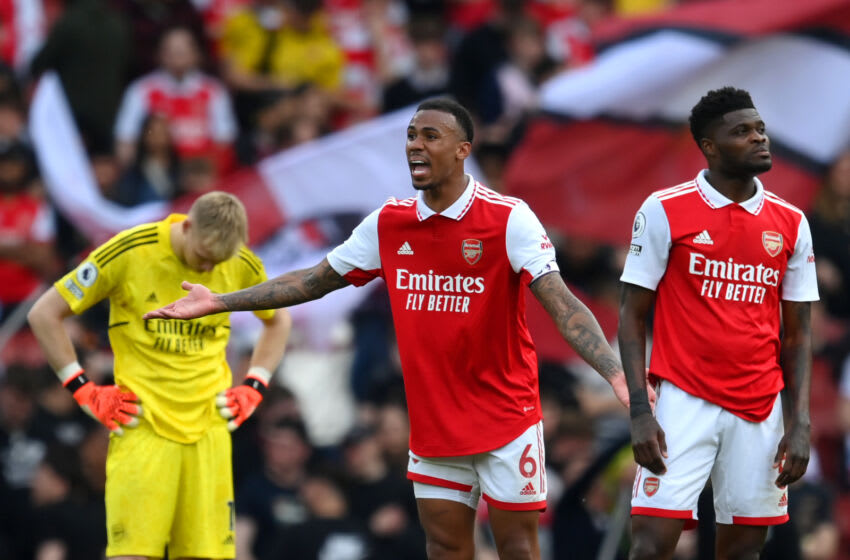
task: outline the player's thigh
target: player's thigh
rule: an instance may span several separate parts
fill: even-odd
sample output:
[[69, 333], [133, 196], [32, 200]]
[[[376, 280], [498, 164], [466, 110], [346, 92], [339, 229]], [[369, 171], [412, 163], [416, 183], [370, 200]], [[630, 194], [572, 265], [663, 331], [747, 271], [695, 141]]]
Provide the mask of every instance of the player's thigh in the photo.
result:
[[768, 526], [734, 525], [718, 524], [716, 532], [716, 560], [757, 560], [766, 538]]
[[508, 511], [523, 512], [532, 512], [545, 510], [548, 490], [545, 468], [545, 451], [543, 441], [543, 426], [541, 421], [528, 428], [511, 442], [495, 450], [475, 455], [473, 464], [479, 480], [483, 499], [492, 507]]
[[475, 513], [480, 497], [480, 488], [478, 478], [472, 466], [474, 456], [444, 457], [424, 457], [417, 455], [411, 451], [408, 466], [408, 478], [413, 481], [420, 521], [426, 535], [426, 544], [429, 559], [471, 559], [474, 551], [474, 525]]
[[157, 435], [146, 421], [142, 421], [138, 427], [126, 430], [122, 437], [111, 435], [106, 466], [106, 485], [105, 492], [107, 543], [107, 557], [130, 557], [161, 558], [168, 542], [180, 485], [180, 445]]
[[540, 559], [540, 553], [538, 531], [540, 512], [536, 510], [532, 511], [513, 511], [501, 509], [490, 505], [488, 509], [490, 522], [500, 559], [504, 560], [515, 559]]
[[685, 392], [669, 382], [663, 381], [659, 387], [655, 415], [665, 434], [668, 456], [665, 460], [667, 471], [663, 474], [658, 475], [643, 467], [638, 467], [633, 488], [631, 514], [636, 515], [690, 520], [693, 524], [697, 518], [697, 505], [698, 499], [712, 471], [720, 440], [720, 429], [717, 422], [723, 410], [719, 407]]
[[787, 490], [776, 487], [775, 480], [779, 473], [772, 466], [779, 442], [784, 432], [781, 401], [777, 398], [770, 416], [762, 422], [750, 422], [726, 412], [724, 420], [723, 440], [711, 475], [717, 524], [763, 526], [784, 523], [787, 519]]
[[475, 510], [458, 501], [444, 499], [426, 498], [417, 497], [417, 504], [420, 522], [426, 535], [427, 556], [431, 560], [472, 560], [474, 553], [474, 537]]
[[177, 558], [234, 558], [236, 553], [234, 528], [235, 512], [230, 435], [223, 423], [213, 425], [196, 443], [183, 447], [182, 482], [178, 498], [169, 547], [169, 556]]
[[685, 524], [687, 520], [664, 517], [633, 515], [631, 519], [631, 541], [629, 555], [629, 560], [664, 560], [672, 558], [677, 543]]

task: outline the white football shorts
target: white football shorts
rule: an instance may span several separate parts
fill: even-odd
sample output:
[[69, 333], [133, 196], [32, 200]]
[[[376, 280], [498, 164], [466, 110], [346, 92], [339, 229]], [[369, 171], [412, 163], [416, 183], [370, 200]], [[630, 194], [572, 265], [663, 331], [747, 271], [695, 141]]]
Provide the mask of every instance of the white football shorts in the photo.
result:
[[542, 421], [530, 427], [516, 439], [500, 448], [478, 454], [453, 457], [422, 457], [410, 451], [407, 477], [413, 481], [415, 497], [451, 500], [462, 503], [473, 509], [477, 508], [480, 496], [491, 506], [504, 510], [521, 511], [545, 510], [547, 493]]
[[665, 434], [669, 457], [665, 461], [668, 471], [662, 475], [655, 475], [646, 468], [638, 467], [633, 489], [631, 514], [691, 520], [684, 525], [688, 528], [695, 525], [698, 498], [710, 476], [712, 483], [717, 524], [774, 525], [787, 522], [787, 489], [777, 488], [774, 482], [779, 472], [772, 467], [778, 444], [784, 433], [781, 399], [777, 397], [771, 415], [763, 422], [747, 421], [716, 405], [689, 394], [667, 381], [662, 381], [657, 390], [658, 394], [655, 415]]

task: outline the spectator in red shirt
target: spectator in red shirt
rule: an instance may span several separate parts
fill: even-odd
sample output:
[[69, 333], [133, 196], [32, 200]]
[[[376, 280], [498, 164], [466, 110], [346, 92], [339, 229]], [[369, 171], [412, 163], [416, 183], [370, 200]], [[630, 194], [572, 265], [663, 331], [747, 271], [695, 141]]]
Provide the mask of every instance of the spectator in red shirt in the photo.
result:
[[191, 32], [184, 28], [174, 28], [163, 35], [160, 45], [160, 68], [140, 78], [131, 84], [124, 95], [115, 126], [117, 153], [121, 162], [126, 165], [133, 160], [139, 135], [146, 116], [152, 113], [162, 114], [168, 117], [175, 147], [181, 158], [202, 156], [216, 158], [219, 163], [219, 171], [226, 167], [232, 152], [231, 145], [236, 136], [237, 127], [228, 92], [217, 79], [200, 71], [201, 57], [198, 46]]
[[55, 232], [52, 210], [44, 199], [33, 190], [34, 166], [31, 151], [20, 142], [11, 142], [0, 146], [0, 307], [0, 317], [3, 321], [14, 308], [36, 291], [42, 279], [56, 270], [56, 262], [52, 244]]

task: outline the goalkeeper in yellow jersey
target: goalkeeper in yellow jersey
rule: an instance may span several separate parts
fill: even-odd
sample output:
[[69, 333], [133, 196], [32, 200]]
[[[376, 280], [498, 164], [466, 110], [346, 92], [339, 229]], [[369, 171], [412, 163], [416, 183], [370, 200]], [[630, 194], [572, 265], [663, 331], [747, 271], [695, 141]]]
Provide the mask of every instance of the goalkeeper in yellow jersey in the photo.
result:
[[[32, 329], [60, 380], [87, 412], [111, 429], [106, 486], [107, 557], [120, 559], [161, 558], [167, 546], [169, 558], [235, 558], [234, 512], [230, 432], [252, 414], [282, 356], [291, 325], [290, 317], [284, 310], [255, 312], [264, 324], [244, 383], [234, 387], [224, 351], [230, 334], [229, 314], [219, 314], [189, 321], [142, 319], [144, 313], [182, 296], [181, 281], [206, 284], [219, 293], [238, 290], [267, 280], [263, 264], [244, 244], [247, 238], [247, 219], [243, 205], [232, 195], [213, 191], [198, 198], [186, 215], [172, 215], [164, 220], [125, 230], [92, 252], [77, 268], [68, 273], [37, 301], [28, 316]], [[87, 379], [62, 322], [65, 317], [85, 310], [105, 298], [110, 302], [108, 333], [114, 356], [114, 385], [98, 385]]]

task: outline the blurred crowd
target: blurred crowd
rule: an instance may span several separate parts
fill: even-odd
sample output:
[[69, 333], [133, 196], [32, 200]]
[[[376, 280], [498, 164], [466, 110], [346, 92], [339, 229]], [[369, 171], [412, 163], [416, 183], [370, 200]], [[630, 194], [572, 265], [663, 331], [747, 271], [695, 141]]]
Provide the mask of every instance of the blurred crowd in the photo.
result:
[[[219, 187], [228, 175], [267, 156], [437, 94], [451, 94], [472, 110], [477, 124], [475, 155], [489, 186], [501, 190], [503, 167], [537, 105], [538, 86], [549, 76], [593, 60], [593, 27], [605, 17], [664, 10], [673, 0], [32, 0], [0, 3], [0, 419], [0, 559], [87, 560], [102, 558], [105, 539], [103, 500], [107, 430], [84, 415], [47, 366], [21, 319], [28, 302], [93, 247], [46, 197], [27, 127], [29, 100], [38, 77], [51, 70], [59, 75], [102, 195], [123, 206], [188, 197]], [[386, 296], [377, 290], [350, 316], [341, 354], [328, 375], [343, 380], [340, 397], [300, 391], [320, 357], [299, 349], [297, 332], [283, 372], [255, 416], [234, 434], [238, 559], [282, 558], [334, 560], [424, 558], [424, 540], [406, 473], [409, 426]], [[850, 557], [850, 321], [850, 150], [830, 167], [808, 213], [815, 245], [821, 300], [813, 309], [814, 360], [812, 389], [813, 457], [807, 476], [790, 492], [791, 523], [771, 530], [765, 558], [813, 560]], [[544, 558], [624, 558], [633, 470], [627, 417], [608, 388], [580, 363], [543, 363], [540, 376], [550, 487], [549, 507], [541, 519]], [[561, 271], [572, 286], [601, 301], [616, 302], [622, 249], [580, 240], [557, 240]], [[106, 334], [107, 310], [99, 307], [71, 320], [80, 360], [95, 382], [109, 380], [112, 362]], [[703, 522], [699, 530], [683, 534], [677, 559], [713, 558], [711, 525]], [[323, 407], [338, 417], [346, 405], [353, 411], [334, 434], [323, 433], [313, 411]], [[479, 560], [496, 558], [486, 526], [486, 509], [480, 509]], [[237, 378], [246, 369], [244, 348], [236, 344], [230, 359]], [[701, 519], [712, 520], [709, 506], [700, 510]]]

